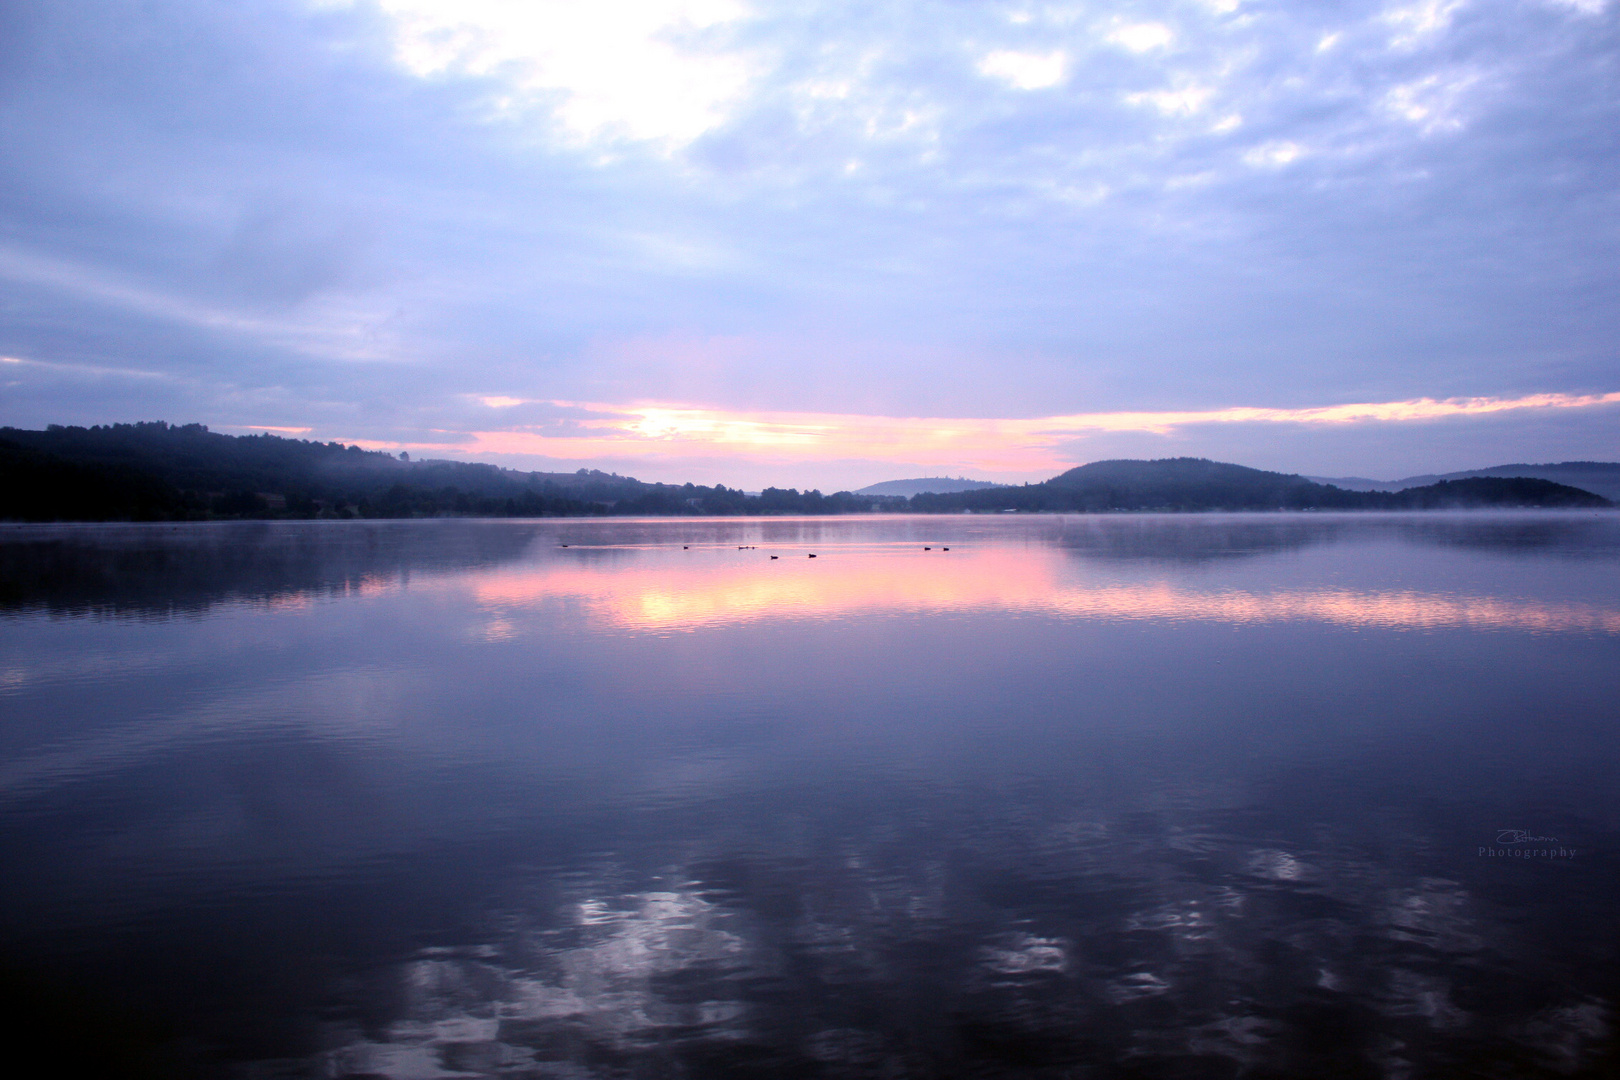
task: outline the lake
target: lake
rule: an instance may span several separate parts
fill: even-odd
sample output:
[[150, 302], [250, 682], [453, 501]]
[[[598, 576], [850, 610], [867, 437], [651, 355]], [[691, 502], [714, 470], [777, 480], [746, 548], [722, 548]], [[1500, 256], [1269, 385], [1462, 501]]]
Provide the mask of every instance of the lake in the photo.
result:
[[363, 522], [0, 527], [0, 963], [13, 1046], [120, 1075], [279, 1077], [1556, 1077], [1620, 1075], [1620, 514], [1552, 512]]

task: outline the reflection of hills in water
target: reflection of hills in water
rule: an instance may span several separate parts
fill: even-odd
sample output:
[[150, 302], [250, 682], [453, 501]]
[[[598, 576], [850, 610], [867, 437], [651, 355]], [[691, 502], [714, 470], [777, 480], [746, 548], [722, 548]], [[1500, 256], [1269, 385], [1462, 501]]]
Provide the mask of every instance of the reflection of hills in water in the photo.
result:
[[1381, 535], [1416, 545], [1453, 546], [1511, 554], [1554, 553], [1573, 557], [1620, 556], [1620, 532], [1611, 513], [1574, 513], [1512, 514], [1465, 511], [1448, 513], [1323, 514], [1228, 514], [1065, 516], [1055, 542], [1084, 558], [1199, 563], [1254, 557]]
[[1146, 515], [1094, 517], [1077, 516], [1065, 518], [1056, 542], [1062, 548], [1089, 559], [1120, 560], [1152, 560], [1193, 564], [1267, 555], [1336, 542], [1349, 529], [1365, 528], [1365, 523], [1327, 517], [1294, 515], [1268, 515], [1257, 519], [1228, 515]]
[[452, 571], [520, 558], [537, 535], [534, 525], [445, 522], [417, 523], [238, 523], [199, 525], [119, 525], [29, 526], [0, 531], [0, 610], [43, 607], [55, 613], [160, 616], [200, 612], [223, 602], [268, 602], [302, 596], [339, 595], [365, 585], [399, 580], [413, 572]]
[[1485, 552], [1547, 556], [1576, 559], [1620, 559], [1620, 533], [1612, 512], [1585, 515], [1455, 515], [1449, 520], [1426, 520], [1424, 516], [1414, 515], [1400, 523], [1402, 537], [1416, 543], [1456, 547]]

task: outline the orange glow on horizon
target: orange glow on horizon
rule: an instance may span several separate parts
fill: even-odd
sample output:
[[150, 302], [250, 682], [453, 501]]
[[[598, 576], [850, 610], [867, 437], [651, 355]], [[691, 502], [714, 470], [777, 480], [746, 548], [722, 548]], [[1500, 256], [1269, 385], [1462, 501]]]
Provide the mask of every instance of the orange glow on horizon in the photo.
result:
[[536, 400], [495, 395], [474, 399], [496, 412], [523, 405], [558, 407], [581, 413], [564, 428], [530, 425], [446, 433], [441, 443], [357, 442], [368, 449], [447, 451], [471, 455], [529, 455], [574, 461], [632, 458], [699, 457], [774, 459], [802, 462], [854, 459], [1001, 472], [1061, 471], [1076, 464], [1062, 444], [1096, 433], [1136, 433], [1168, 435], [1184, 427], [1238, 424], [1346, 425], [1368, 423], [1409, 423], [1528, 410], [1581, 409], [1620, 404], [1620, 393], [1580, 395], [1548, 393], [1515, 398], [1474, 397], [1343, 404], [1294, 409], [1241, 406], [1209, 410], [1095, 412], [1028, 418], [931, 418], [767, 411], [743, 412], [644, 402], [621, 404]]

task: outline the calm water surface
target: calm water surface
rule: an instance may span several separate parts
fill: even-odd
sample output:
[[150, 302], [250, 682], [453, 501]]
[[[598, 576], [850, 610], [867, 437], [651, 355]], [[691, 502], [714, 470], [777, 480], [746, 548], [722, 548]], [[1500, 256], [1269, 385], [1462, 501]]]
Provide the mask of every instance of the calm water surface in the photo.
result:
[[124, 1075], [259, 1077], [1494, 1077], [1620, 1076], [1620, 515], [1295, 515], [254, 524], [0, 528], [0, 964], [13, 1043]]

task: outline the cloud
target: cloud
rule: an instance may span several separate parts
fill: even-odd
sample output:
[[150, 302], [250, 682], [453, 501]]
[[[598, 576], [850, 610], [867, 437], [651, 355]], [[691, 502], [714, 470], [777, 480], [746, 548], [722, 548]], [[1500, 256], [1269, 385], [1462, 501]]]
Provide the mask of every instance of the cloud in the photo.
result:
[[[380, 0], [219, 5], [189, 0], [115, 0], [100, 6], [25, 3], [8, 7], [0, 61], [0, 352], [55, 366], [6, 365], [8, 422], [32, 424], [150, 418], [317, 429], [324, 438], [452, 445], [467, 431], [540, 426], [537, 437], [602, 417], [545, 413], [547, 402], [672, 402], [746, 425], [655, 437], [593, 427], [591, 438], [727, 449], [775, 438], [781, 464], [826, 443], [815, 417], [1126, 415], [1218, 411], [1223, 402], [1413, 401], [1479, 393], [1503, 400], [1617, 385], [1620, 235], [1611, 228], [1620, 104], [1610, 5], [1395, 3], [1264, 5], [1143, 0], [1122, 17], [1077, 5], [649, 0], [618, 5]], [[1389, 452], [1377, 426], [1254, 422], [1074, 434], [1090, 447], [1167, 439], [1219, 457], [1308, 426], [1348, 473]], [[1516, 410], [1459, 457], [1489, 462], [1545, 412], [1566, 417], [1561, 453], [1597, 458], [1611, 445], [1581, 409]], [[1393, 469], [1428, 470], [1427, 447], [1413, 440]]]
[[1174, 40], [1174, 33], [1162, 23], [1152, 22], [1120, 25], [1108, 34], [1107, 40], [1132, 52], [1141, 53], [1166, 47]]
[[1166, 116], [1194, 114], [1203, 110], [1213, 92], [1209, 87], [1191, 86], [1170, 90], [1143, 91], [1126, 95], [1125, 99], [1129, 104], [1150, 105]]
[[[803, 462], [858, 460], [972, 469], [992, 472], [1058, 470], [1080, 463], [1071, 457], [1074, 440], [1091, 434], [1133, 432], [1167, 437], [1180, 429], [1232, 425], [1295, 425], [1309, 427], [1410, 424], [1528, 411], [1587, 410], [1620, 404], [1620, 392], [1580, 395], [1547, 393], [1508, 398], [1421, 399], [1341, 404], [1301, 408], [1237, 407], [1198, 410], [1086, 413], [1025, 418], [916, 418], [813, 413], [737, 412], [654, 403], [604, 404], [560, 401], [546, 403], [584, 417], [576, 424], [550, 430], [524, 427], [468, 431], [456, 449], [468, 455], [529, 455], [560, 460], [664, 458], [672, 456], [718, 458], [793, 458]], [[485, 398], [484, 403], [498, 408], [517, 399]]]
[[106, 378], [149, 380], [172, 380], [174, 376], [161, 372], [129, 368], [118, 368], [84, 364], [66, 364], [27, 359], [13, 356], [0, 356], [0, 364], [37, 369], [60, 376], [83, 378]]
[[1456, 131], [1464, 125], [1459, 110], [1468, 92], [1480, 78], [1477, 73], [1467, 72], [1431, 73], [1411, 82], [1392, 87], [1384, 96], [1384, 104], [1392, 113], [1412, 123], [1425, 133]]
[[391, 21], [395, 56], [401, 65], [417, 76], [461, 75], [490, 79], [502, 87], [490, 101], [497, 112], [549, 111], [569, 134], [583, 141], [617, 137], [685, 144], [721, 124], [748, 88], [755, 71], [745, 55], [711, 46], [714, 34], [746, 18], [749, 9], [734, 0], [631, 0], [610, 4], [583, 4], [565, 0], [379, 0], [379, 7]]
[[1396, 34], [1391, 43], [1399, 47], [1410, 48], [1440, 33], [1449, 27], [1455, 13], [1464, 6], [1465, 0], [1423, 0], [1417, 3], [1389, 8], [1383, 15], [1384, 20], [1394, 28]]
[[977, 70], [985, 76], [999, 79], [1020, 90], [1033, 90], [1051, 87], [1062, 83], [1066, 77], [1067, 57], [1061, 49], [1043, 54], [998, 50], [988, 54], [977, 64]]
[[1290, 164], [1300, 157], [1303, 151], [1301, 147], [1291, 141], [1279, 140], [1266, 143], [1251, 149], [1244, 154], [1244, 162], [1256, 167], [1280, 167]]

